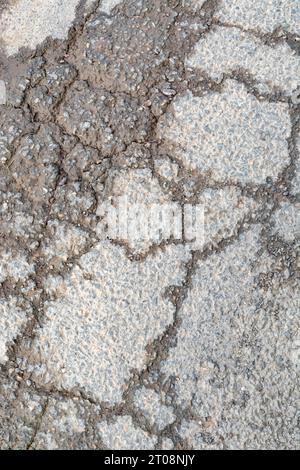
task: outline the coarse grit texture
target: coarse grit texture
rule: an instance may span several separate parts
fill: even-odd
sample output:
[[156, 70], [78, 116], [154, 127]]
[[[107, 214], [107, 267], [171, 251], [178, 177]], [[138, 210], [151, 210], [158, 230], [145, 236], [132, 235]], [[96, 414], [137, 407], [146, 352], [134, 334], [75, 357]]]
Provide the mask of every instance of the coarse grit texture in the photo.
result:
[[296, 0], [29, 0], [3, 0], [0, 4], [0, 449], [198, 450], [299, 449], [300, 285], [299, 281], [300, 213], [300, 3]]

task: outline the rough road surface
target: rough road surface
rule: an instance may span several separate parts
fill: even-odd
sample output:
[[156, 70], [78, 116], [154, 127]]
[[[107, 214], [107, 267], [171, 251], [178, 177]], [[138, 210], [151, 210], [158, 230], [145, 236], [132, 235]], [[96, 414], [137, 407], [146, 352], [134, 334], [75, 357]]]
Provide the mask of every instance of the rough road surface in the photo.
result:
[[[300, 447], [299, 420], [300, 294], [299, 290], [300, 128], [300, 0], [97, 0], [0, 0], [0, 448], [5, 449], [294, 449]], [[103, 206], [125, 196], [129, 205], [144, 203], [144, 209], [170, 204], [181, 209], [191, 205], [204, 208], [204, 241], [197, 247], [190, 239], [157, 236], [139, 241], [133, 235], [104, 237]]]

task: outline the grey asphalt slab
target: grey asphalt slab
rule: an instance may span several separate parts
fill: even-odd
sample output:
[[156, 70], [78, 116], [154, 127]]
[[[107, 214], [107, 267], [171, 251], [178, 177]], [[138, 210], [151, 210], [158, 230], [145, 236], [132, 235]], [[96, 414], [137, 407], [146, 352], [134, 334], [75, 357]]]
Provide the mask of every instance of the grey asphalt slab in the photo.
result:
[[291, 0], [181, 0], [48, 0], [5, 0], [0, 5], [0, 449], [109, 449], [113, 450], [300, 449], [299, 416], [300, 311], [299, 266], [300, 214], [300, 45], [300, 2]]

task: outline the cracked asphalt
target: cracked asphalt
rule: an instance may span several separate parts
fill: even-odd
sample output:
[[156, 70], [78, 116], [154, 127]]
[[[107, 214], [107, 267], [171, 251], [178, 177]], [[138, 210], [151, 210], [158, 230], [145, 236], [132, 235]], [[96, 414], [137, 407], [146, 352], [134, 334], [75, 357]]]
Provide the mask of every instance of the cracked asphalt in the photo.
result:
[[[300, 449], [299, 421], [300, 305], [299, 273], [300, 195], [300, 0], [74, 0], [1, 0], [0, 5], [0, 449]], [[204, 242], [200, 248], [185, 240], [151, 238], [139, 245], [134, 238], [102, 238], [102, 205], [125, 195], [130, 204], [142, 203], [147, 207], [164, 204], [204, 206]]]

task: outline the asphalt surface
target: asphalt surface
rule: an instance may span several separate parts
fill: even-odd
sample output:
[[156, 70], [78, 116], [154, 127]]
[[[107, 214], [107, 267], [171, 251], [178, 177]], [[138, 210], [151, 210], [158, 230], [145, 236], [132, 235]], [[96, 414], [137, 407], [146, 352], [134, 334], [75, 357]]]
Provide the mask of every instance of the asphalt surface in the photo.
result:
[[0, 9], [0, 449], [300, 449], [299, 414], [300, 307], [299, 270], [300, 204], [300, 9], [299, 0], [124, 0], [83, 1], [75, 0], [3, 0]]

